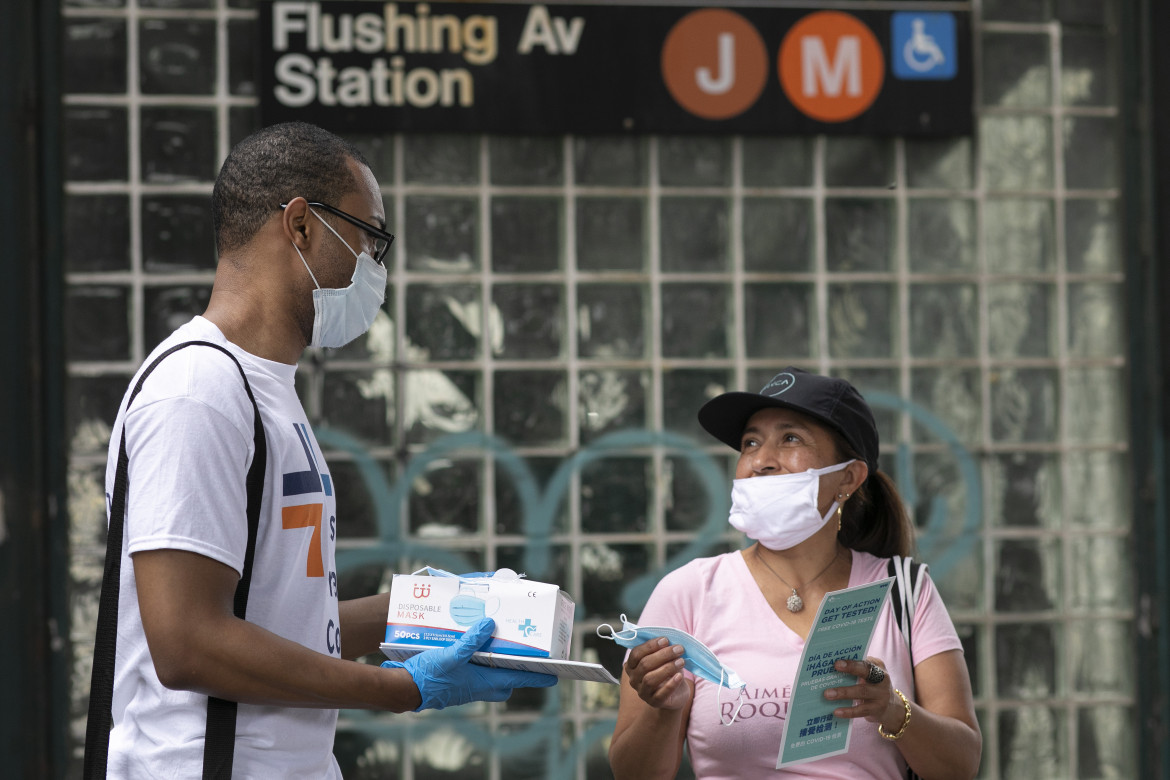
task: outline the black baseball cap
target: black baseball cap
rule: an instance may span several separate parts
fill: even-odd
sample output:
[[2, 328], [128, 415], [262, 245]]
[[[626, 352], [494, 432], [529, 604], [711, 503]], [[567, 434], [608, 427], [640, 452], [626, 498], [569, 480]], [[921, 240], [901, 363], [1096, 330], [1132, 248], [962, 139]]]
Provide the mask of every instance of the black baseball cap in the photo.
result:
[[878, 470], [879, 438], [871, 409], [859, 392], [846, 380], [811, 373], [789, 366], [774, 376], [758, 393], [744, 392], [723, 393], [704, 404], [698, 412], [698, 419], [703, 428], [717, 439], [737, 450], [741, 449], [741, 437], [750, 417], [761, 409], [773, 407], [789, 408], [807, 415], [838, 432], [866, 463], [871, 474]]

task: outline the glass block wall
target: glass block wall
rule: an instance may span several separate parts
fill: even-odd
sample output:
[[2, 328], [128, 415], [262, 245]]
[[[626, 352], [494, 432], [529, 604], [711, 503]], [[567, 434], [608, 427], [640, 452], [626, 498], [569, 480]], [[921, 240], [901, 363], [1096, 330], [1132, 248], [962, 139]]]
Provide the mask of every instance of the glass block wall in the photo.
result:
[[[1110, 0], [979, 0], [949, 5], [975, 15], [978, 126], [973, 137], [931, 141], [850, 137], [507, 137], [464, 135], [354, 135], [374, 165], [396, 241], [385, 309], [368, 336], [341, 350], [305, 353], [297, 382], [338, 485], [342, 597], [387, 588], [390, 575], [420, 566], [511, 567], [569, 590], [578, 605], [572, 657], [620, 669], [621, 651], [593, 634], [598, 624], [636, 616], [656, 579], [681, 562], [743, 545], [725, 524], [732, 458], [698, 429], [694, 414], [705, 399], [726, 389], [756, 389], [788, 363], [848, 377], [872, 400], [882, 429], [883, 468], [896, 477], [919, 527], [919, 556], [929, 562], [964, 641], [985, 740], [982, 778], [1135, 777], [1137, 713], [1131, 644], [1134, 617], [1128, 479], [1116, 10]], [[255, 126], [255, 4], [249, 0], [64, 0], [68, 401], [74, 745], [80, 753], [104, 541], [103, 469], [110, 427], [129, 376], [153, 345], [207, 304], [215, 263], [208, 198], [219, 160]], [[348, 778], [604, 778], [617, 690], [567, 682], [549, 692], [520, 692], [510, 702], [419, 716], [344, 712], [335, 749]]]

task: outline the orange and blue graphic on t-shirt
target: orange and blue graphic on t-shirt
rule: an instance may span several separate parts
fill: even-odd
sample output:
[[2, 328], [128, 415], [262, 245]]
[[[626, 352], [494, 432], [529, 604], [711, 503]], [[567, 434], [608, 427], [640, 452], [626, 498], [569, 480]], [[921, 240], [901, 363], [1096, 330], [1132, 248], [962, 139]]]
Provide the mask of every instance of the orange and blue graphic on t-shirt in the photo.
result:
[[[322, 539], [323, 502], [316, 502], [282, 507], [282, 527], [286, 529], [313, 528], [306, 564], [306, 577], [324, 577], [324, 567], [321, 549]], [[333, 495], [330, 477], [319, 469], [306, 424], [300, 423], [294, 425], [306, 456], [309, 469], [283, 474], [283, 497], [321, 494], [328, 497]]]

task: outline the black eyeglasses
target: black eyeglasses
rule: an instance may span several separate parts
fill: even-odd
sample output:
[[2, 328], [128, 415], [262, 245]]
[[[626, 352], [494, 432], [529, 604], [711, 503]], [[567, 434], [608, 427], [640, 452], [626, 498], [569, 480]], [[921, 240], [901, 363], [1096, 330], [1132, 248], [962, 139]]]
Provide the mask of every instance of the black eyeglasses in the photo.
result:
[[[306, 202], [309, 206], [323, 209], [348, 222], [374, 237], [374, 250], [373, 259], [380, 264], [384, 264], [384, 258], [394, 240], [394, 235], [377, 228], [362, 220], [339, 209], [321, 202]], [[288, 203], [283, 203], [279, 205], [282, 210], [287, 207]]]

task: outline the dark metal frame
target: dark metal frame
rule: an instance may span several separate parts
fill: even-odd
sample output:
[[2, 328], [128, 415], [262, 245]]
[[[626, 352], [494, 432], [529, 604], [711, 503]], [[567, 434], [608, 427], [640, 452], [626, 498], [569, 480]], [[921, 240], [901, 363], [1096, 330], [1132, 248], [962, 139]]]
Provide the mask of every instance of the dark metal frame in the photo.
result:
[[71, 669], [66, 591], [68, 579], [63, 378], [62, 319], [62, 174], [59, 60], [61, 51], [59, 2], [22, 1], [6, 5], [0, 35], [0, 153], [0, 210], [9, 226], [0, 248], [0, 314], [3, 318], [0, 360], [5, 375], [0, 382], [0, 516], [5, 534], [0, 543], [0, 695], [0, 763], [5, 776], [47, 778], [65, 777], [68, 762], [69, 684]]
[[1128, 353], [1133, 525], [1133, 550], [1136, 574], [1135, 671], [1139, 736], [1138, 777], [1170, 780], [1170, 746], [1168, 739], [1170, 695], [1170, 530], [1167, 526], [1170, 475], [1167, 452], [1170, 415], [1170, 298], [1170, 272], [1165, 259], [1170, 256], [1170, 220], [1164, 212], [1170, 205], [1170, 51], [1159, 36], [1170, 28], [1170, 6], [1161, 0], [1120, 0], [1120, 64], [1124, 129], [1123, 162], [1129, 348]]

